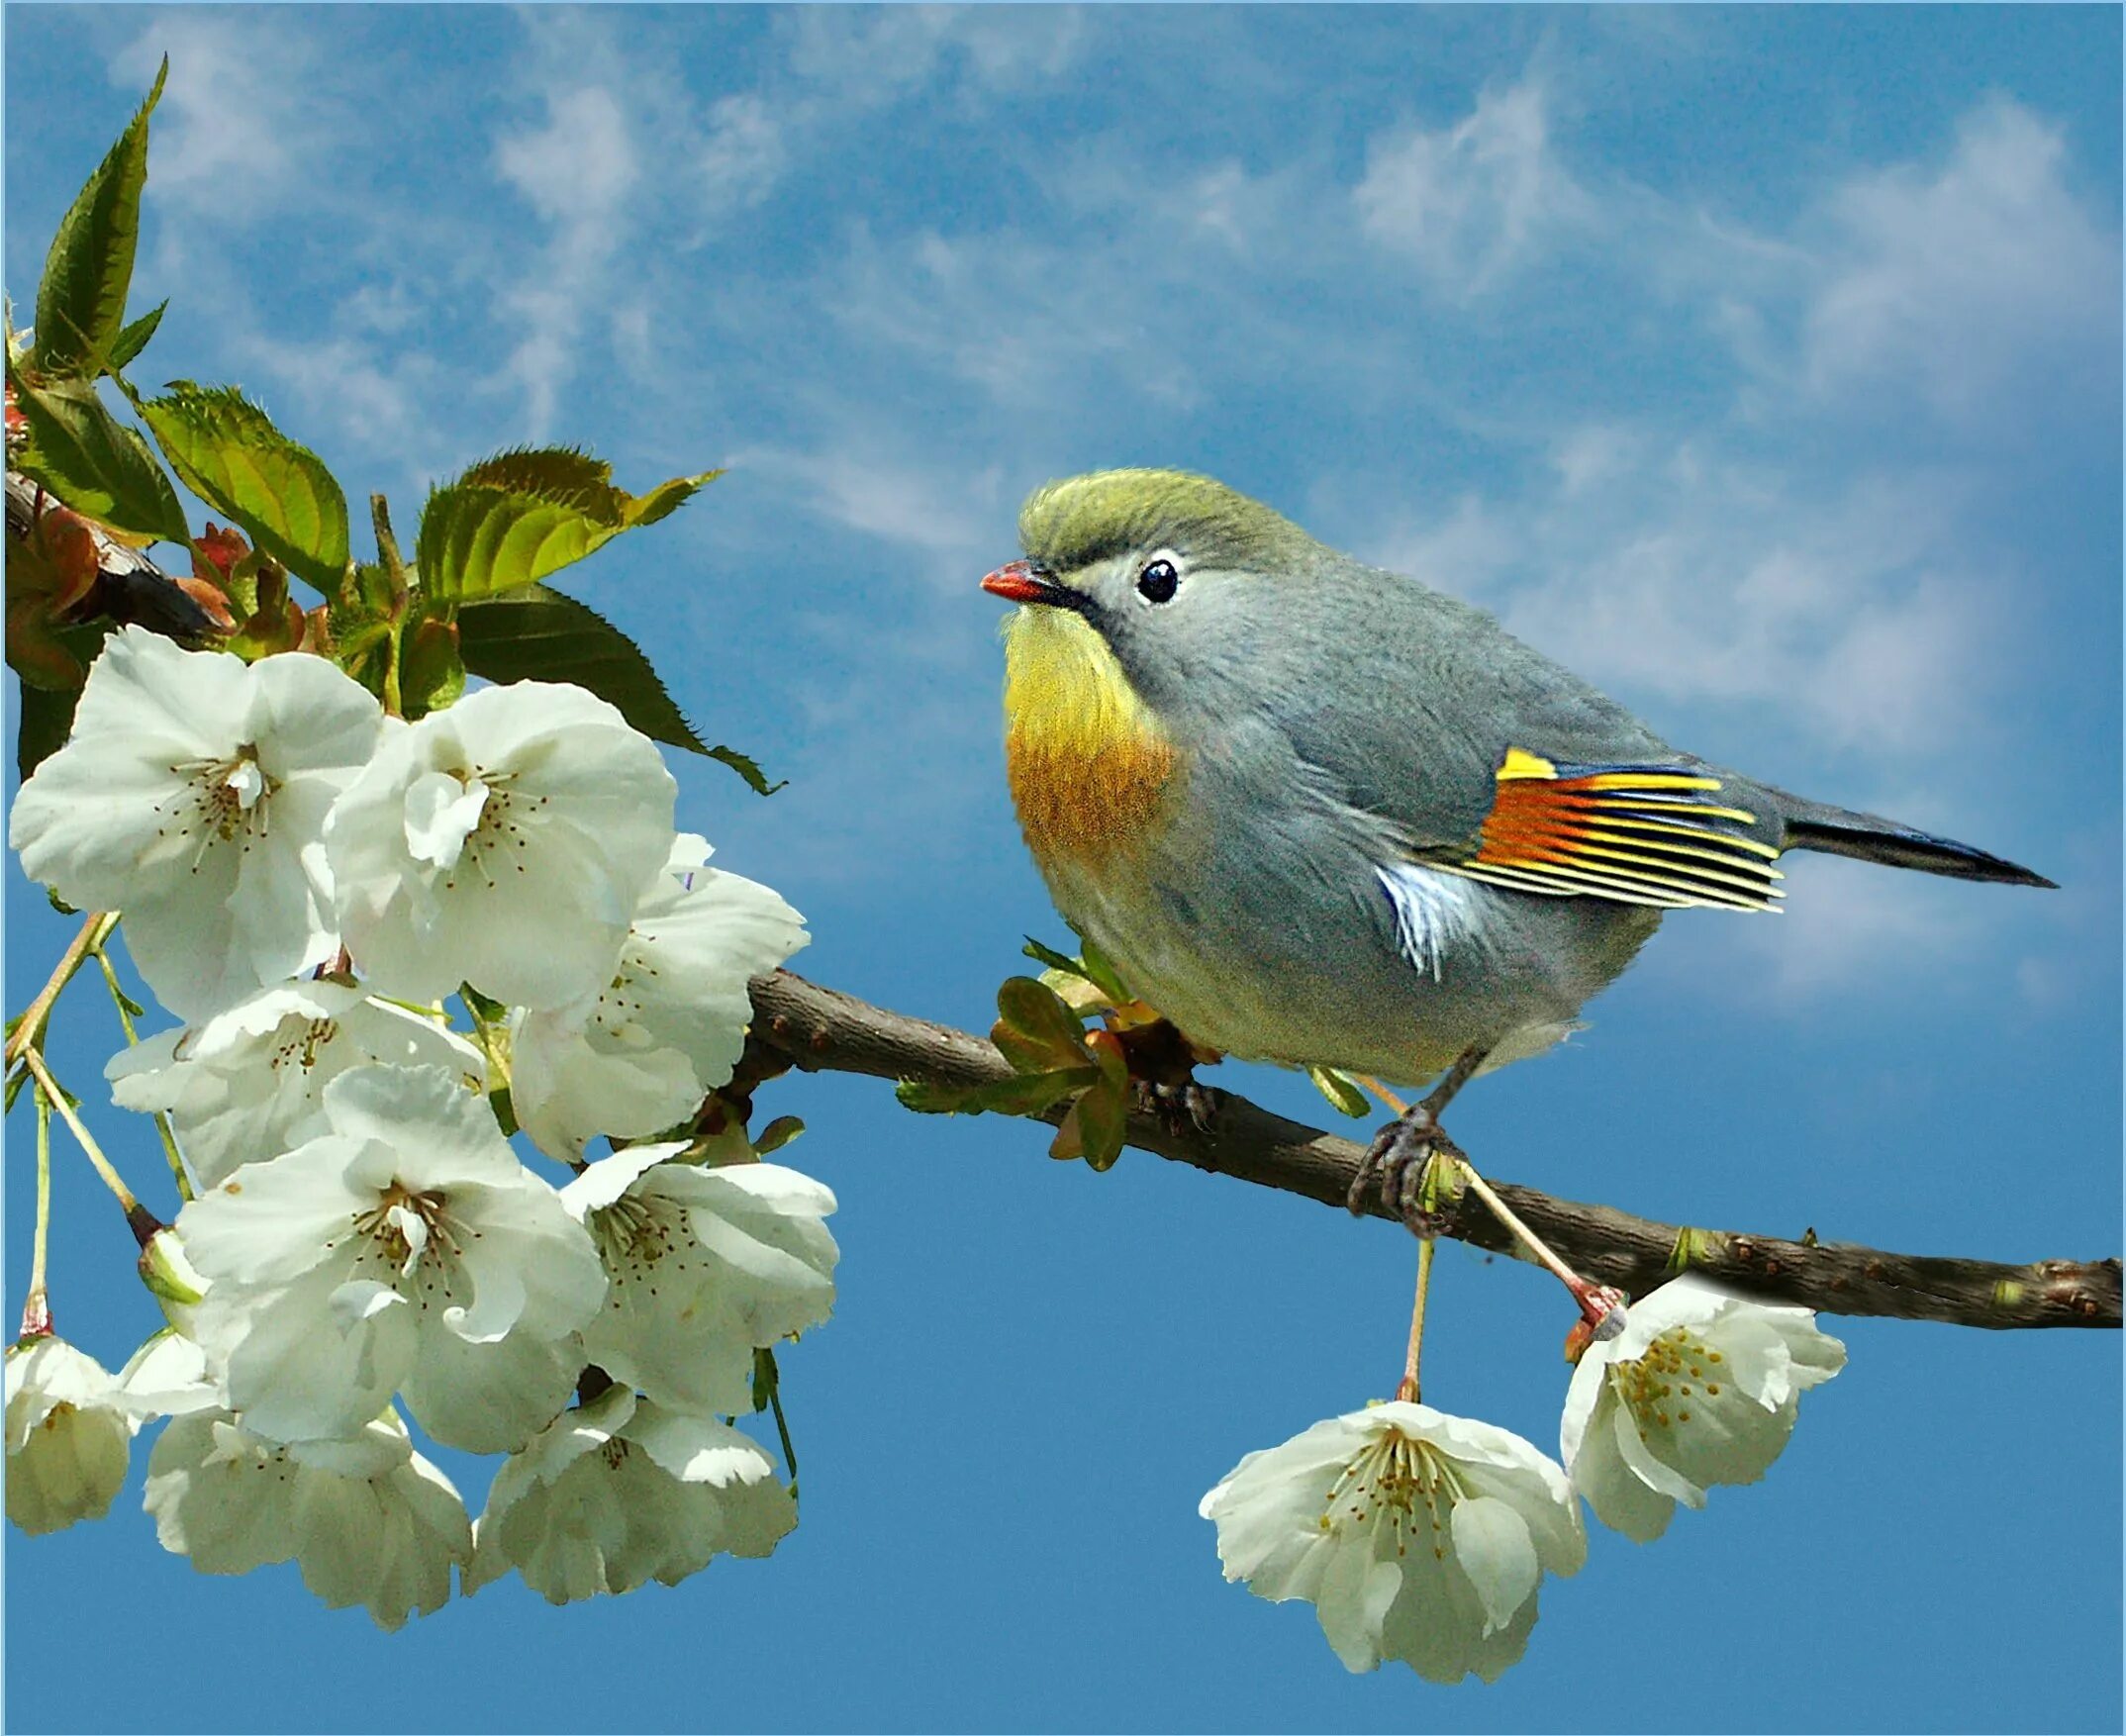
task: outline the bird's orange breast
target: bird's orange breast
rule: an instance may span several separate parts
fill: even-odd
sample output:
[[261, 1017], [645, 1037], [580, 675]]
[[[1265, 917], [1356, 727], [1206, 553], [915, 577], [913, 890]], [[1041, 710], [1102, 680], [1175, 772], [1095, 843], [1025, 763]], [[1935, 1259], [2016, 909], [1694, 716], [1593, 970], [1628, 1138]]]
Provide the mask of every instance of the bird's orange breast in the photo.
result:
[[1026, 606], [1007, 627], [1006, 766], [1022, 832], [1035, 856], [1096, 868], [1134, 853], [1163, 833], [1168, 809], [1186, 775], [1185, 757], [1137, 695], [1106, 643], [1079, 616], [1063, 610]]

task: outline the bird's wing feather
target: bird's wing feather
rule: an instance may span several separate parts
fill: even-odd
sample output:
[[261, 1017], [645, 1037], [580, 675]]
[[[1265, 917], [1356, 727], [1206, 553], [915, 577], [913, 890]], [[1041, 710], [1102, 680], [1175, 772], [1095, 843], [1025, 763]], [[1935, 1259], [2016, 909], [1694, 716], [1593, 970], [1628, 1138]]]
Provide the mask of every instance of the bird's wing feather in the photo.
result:
[[1553, 897], [1584, 896], [1657, 908], [1712, 907], [1754, 912], [1778, 909], [1780, 872], [1772, 865], [1780, 851], [1751, 832], [1761, 824], [1759, 815], [1722, 802], [1723, 781], [1702, 770], [1664, 765], [1577, 764], [1556, 762], [1516, 746], [1508, 749], [1495, 775], [1496, 795], [1473, 850], [1432, 864], [1502, 887]]
[[1281, 681], [1281, 722], [1302, 759], [1333, 779], [1350, 805], [1385, 823], [1405, 858], [1533, 895], [1598, 899], [1657, 908], [1777, 909], [1780, 820], [1743, 805], [1755, 789], [1671, 748], [1623, 708], [1507, 632], [1490, 616], [1409, 579], [1353, 564], [1323, 571], [1314, 582], [1351, 589], [1335, 617], [1367, 623], [1356, 642], [1295, 647], [1294, 677], [1308, 660], [1331, 654], [1343, 665], [1336, 682]]

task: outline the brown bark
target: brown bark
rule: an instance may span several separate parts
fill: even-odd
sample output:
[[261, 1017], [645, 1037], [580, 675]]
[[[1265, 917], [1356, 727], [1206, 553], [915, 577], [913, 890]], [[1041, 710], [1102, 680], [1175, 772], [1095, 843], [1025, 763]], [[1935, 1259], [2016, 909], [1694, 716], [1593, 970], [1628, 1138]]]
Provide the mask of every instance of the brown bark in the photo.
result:
[[[1494, 1181], [1511, 1208], [1582, 1274], [1639, 1296], [1684, 1267], [1770, 1301], [1804, 1305], [1829, 1313], [1889, 1316], [1994, 1328], [2121, 1325], [2121, 1267], [2119, 1259], [2005, 1264], [1976, 1259], [1903, 1255], [1865, 1247], [1677, 1226]], [[1012, 1069], [992, 1043], [966, 1032], [885, 1010], [784, 971], [754, 981], [755, 1041], [795, 1067], [960, 1086], [1008, 1077]], [[1229, 1093], [1206, 1132], [1140, 1114], [1129, 1122], [1128, 1143], [1165, 1158], [1342, 1207], [1363, 1151], [1353, 1141], [1290, 1120]], [[1514, 1253], [1510, 1238], [1475, 1196], [1465, 1193], [1452, 1206], [1442, 1233], [1487, 1249]]]

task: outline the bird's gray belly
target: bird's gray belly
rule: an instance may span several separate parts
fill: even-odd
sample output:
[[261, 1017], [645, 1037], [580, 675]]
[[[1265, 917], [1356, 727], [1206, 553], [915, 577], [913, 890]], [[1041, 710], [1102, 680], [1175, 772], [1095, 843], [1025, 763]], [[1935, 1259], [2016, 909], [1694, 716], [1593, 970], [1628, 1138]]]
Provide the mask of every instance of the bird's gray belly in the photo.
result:
[[1128, 986], [1196, 1040], [1230, 1054], [1294, 1065], [1324, 1064], [1404, 1084], [1428, 1080], [1474, 1044], [1496, 1049], [1499, 1061], [1540, 1051], [1566, 1032], [1583, 1004], [1621, 972], [1658, 923], [1659, 912], [1587, 899], [1552, 899], [1506, 891], [1434, 869], [1403, 869], [1405, 897], [1394, 899], [1379, 870], [1395, 853], [1331, 816], [1301, 814], [1288, 824], [1230, 835], [1177, 833], [1122, 872], [1050, 871], [1056, 902], [1112, 958]]

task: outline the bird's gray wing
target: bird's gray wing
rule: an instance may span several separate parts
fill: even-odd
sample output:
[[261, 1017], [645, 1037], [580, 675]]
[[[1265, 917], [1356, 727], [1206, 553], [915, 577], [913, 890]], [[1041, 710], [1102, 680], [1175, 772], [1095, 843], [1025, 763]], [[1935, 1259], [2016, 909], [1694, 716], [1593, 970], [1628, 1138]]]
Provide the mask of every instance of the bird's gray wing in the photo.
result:
[[1771, 909], [1778, 893], [1779, 817], [1740, 806], [1717, 770], [1673, 749], [1624, 709], [1504, 630], [1491, 616], [1399, 575], [1350, 567], [1316, 581], [1343, 590], [1317, 618], [1359, 626], [1339, 644], [1294, 644], [1268, 691], [1294, 751], [1351, 806], [1381, 822], [1406, 858], [1532, 895], [1594, 898], [1658, 908], [1704, 905], [1751, 910]]

